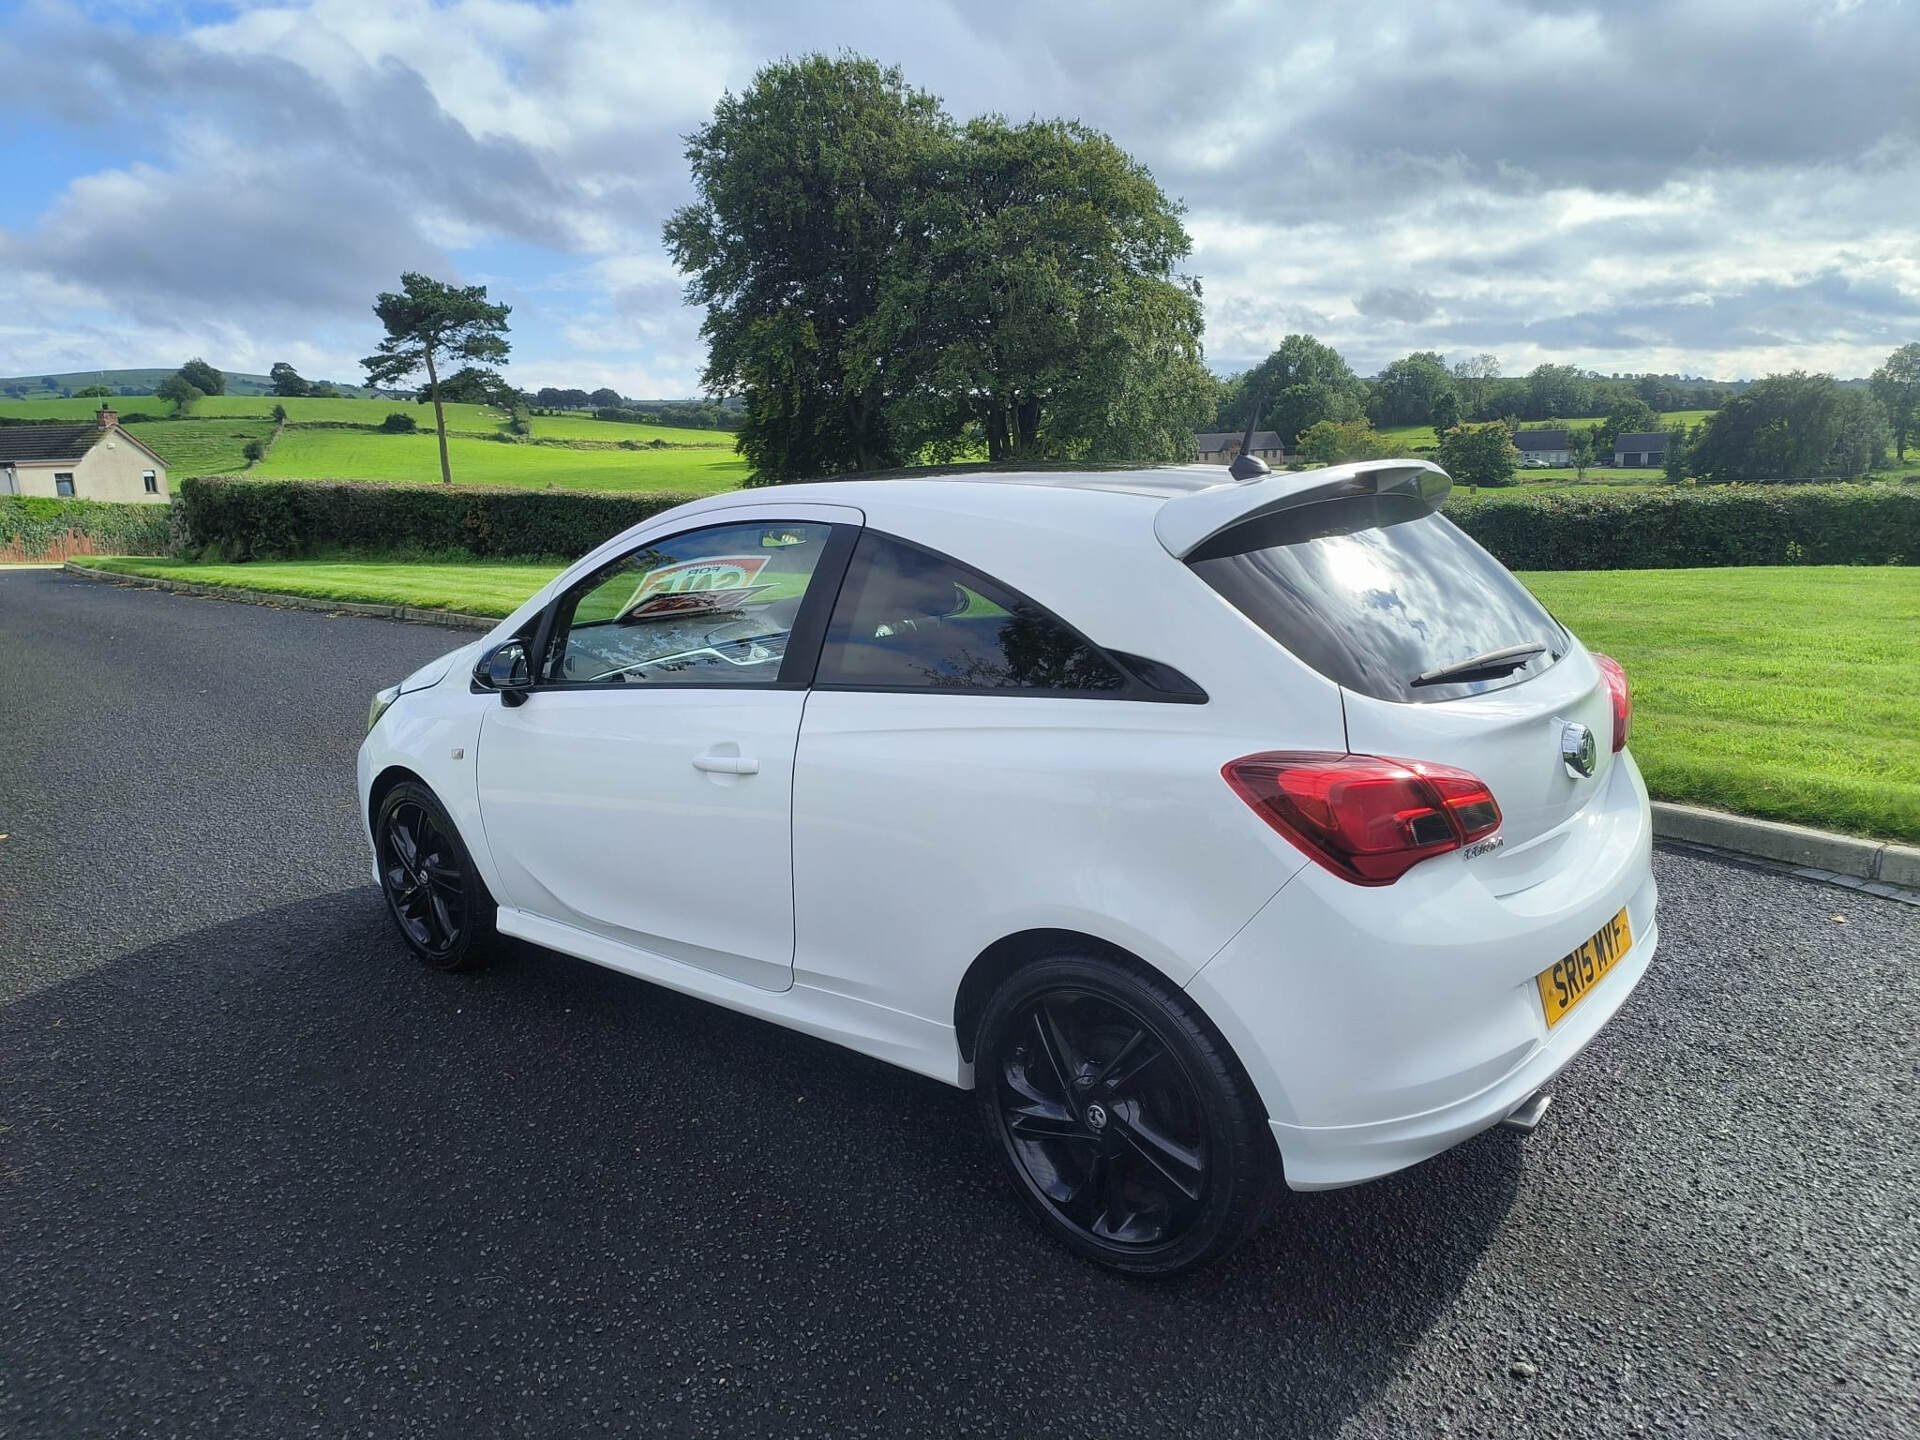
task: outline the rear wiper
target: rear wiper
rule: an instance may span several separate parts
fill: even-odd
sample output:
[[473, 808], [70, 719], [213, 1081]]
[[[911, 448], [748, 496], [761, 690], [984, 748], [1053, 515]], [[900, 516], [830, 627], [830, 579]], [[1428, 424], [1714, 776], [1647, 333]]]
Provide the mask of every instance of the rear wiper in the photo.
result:
[[1523, 643], [1482, 653], [1452, 664], [1428, 670], [1412, 680], [1410, 685], [1421, 686], [1447, 682], [1499, 677], [1521, 667], [1534, 656], [1548, 650], [1545, 643], [1536, 641]]

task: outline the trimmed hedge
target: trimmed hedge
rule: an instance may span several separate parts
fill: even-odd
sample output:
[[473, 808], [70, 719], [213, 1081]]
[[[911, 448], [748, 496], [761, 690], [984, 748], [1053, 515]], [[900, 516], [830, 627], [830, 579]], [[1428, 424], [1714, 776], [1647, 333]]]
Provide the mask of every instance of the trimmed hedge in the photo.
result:
[[486, 558], [579, 557], [616, 533], [698, 496], [675, 492], [595, 493], [433, 485], [392, 485], [345, 481], [277, 481], [204, 476], [183, 480], [179, 486], [183, 520], [179, 552], [194, 557], [212, 555], [233, 560], [266, 559], [341, 552], [442, 555], [460, 551]]
[[[1575, 570], [1806, 564], [1920, 564], [1920, 488], [1846, 486], [1738, 487], [1620, 495], [1454, 498], [1445, 513], [1512, 569]], [[278, 481], [209, 477], [180, 483], [180, 553], [244, 560], [336, 553], [442, 555], [462, 552], [485, 558], [577, 557], [623, 529], [697, 497], [675, 492], [591, 493], [494, 488], [390, 485], [343, 481]], [[95, 506], [102, 510], [150, 511], [159, 507]], [[124, 553], [164, 553], [165, 543]]]
[[1746, 486], [1610, 496], [1525, 496], [1451, 499], [1444, 512], [1507, 566], [1517, 570], [1603, 570], [1811, 564], [1920, 565], [1920, 489], [1853, 485], [1781, 487]]
[[101, 554], [164, 555], [170, 552], [171, 505], [105, 502], [82, 499], [0, 495], [0, 560], [64, 559], [74, 555]]

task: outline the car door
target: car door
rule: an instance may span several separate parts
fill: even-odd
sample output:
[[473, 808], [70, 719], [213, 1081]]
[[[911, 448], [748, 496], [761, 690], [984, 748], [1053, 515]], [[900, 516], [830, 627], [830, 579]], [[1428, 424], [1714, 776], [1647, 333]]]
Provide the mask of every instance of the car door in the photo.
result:
[[478, 784], [483, 826], [510, 907], [772, 991], [791, 985], [794, 938], [790, 811], [793, 759], [800, 720], [820, 638], [862, 516], [844, 507], [798, 505], [707, 517], [705, 523], [640, 543], [560, 592], [534, 634], [530, 687], [486, 711], [478, 746]]

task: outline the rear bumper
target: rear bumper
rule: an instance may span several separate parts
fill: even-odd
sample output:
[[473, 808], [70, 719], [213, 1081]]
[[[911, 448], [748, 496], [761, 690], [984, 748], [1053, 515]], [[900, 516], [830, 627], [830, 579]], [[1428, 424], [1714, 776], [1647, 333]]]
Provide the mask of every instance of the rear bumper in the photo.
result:
[[1297, 1190], [1339, 1188], [1383, 1176], [1432, 1157], [1498, 1124], [1535, 1091], [1548, 1087], [1608, 1022], [1645, 974], [1658, 943], [1657, 923], [1651, 925], [1602, 983], [1552, 1033], [1551, 1038], [1520, 1066], [1482, 1092], [1428, 1112], [1359, 1126], [1313, 1127], [1271, 1122], [1290, 1187]]
[[[1349, 885], [1309, 864], [1195, 977], [1188, 990], [1222, 1030], [1262, 1095], [1292, 1189], [1323, 1189], [1359, 1183], [1420, 1162], [1501, 1121], [1534, 1091], [1550, 1084], [1609, 1021], [1645, 973], [1658, 945], [1650, 808], [1635, 766], [1616, 764], [1605, 794], [1561, 829], [1485, 864], [1450, 854], [1417, 867], [1394, 885], [1373, 890]], [[1634, 943], [1599, 984], [1550, 1030], [1532, 977], [1589, 938], [1624, 906]]]

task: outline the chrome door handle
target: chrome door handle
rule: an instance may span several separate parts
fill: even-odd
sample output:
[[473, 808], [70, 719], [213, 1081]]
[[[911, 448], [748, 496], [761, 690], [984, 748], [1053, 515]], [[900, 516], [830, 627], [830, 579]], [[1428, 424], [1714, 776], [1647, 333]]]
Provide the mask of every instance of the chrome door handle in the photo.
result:
[[720, 755], [704, 754], [693, 757], [694, 767], [704, 772], [737, 775], [747, 775], [758, 774], [759, 762], [755, 758], [732, 755]]

